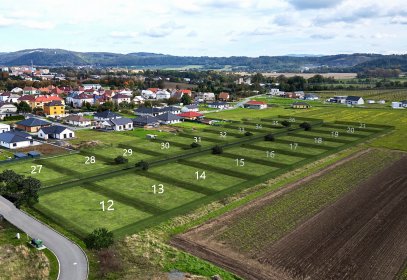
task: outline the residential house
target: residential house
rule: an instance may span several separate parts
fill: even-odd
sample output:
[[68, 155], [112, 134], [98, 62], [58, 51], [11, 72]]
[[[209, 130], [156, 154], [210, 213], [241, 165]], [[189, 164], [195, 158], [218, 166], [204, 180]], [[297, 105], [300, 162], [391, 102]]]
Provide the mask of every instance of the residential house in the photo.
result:
[[44, 107], [44, 114], [48, 116], [58, 117], [62, 117], [65, 116], [65, 105], [60, 101], [52, 101], [50, 102], [45, 104]]
[[83, 90], [91, 90], [89, 89], [98, 90], [102, 88], [103, 87], [99, 84], [84, 84], [81, 86], [85, 89]]
[[33, 95], [24, 95], [22, 96], [18, 99], [18, 103], [22, 102], [26, 102], [32, 109], [35, 104], [35, 98], [37, 98]]
[[156, 99], [156, 93], [153, 91], [148, 89], [146, 90], [142, 90], [141, 95], [143, 98], [148, 99]]
[[256, 101], [252, 100], [250, 101], [249, 101], [245, 103], [244, 104], [244, 108], [255, 109], [266, 109], [267, 107], [267, 103], [260, 101]]
[[144, 128], [153, 127], [158, 127], [160, 123], [160, 122], [156, 117], [147, 115], [143, 115], [145, 116], [140, 116], [134, 119], [133, 118], [133, 122], [134, 126], [141, 127], [146, 127]]
[[190, 96], [191, 98], [192, 96], [192, 91], [188, 89], [181, 89], [176, 92], [180, 92], [182, 94], [181, 97], [185, 94]]
[[181, 122], [181, 117], [180, 117], [177, 115], [173, 114], [169, 112], [167, 112], [158, 116], [157, 119], [158, 119], [160, 123], [165, 124], [172, 124]]
[[305, 95], [304, 93], [304, 98], [302, 99], [307, 100], [318, 100], [319, 98], [318, 96], [312, 93], [306, 93]]
[[199, 106], [196, 104], [189, 104], [191, 105], [187, 105], [182, 108], [182, 112], [186, 112], [190, 111], [197, 112], [199, 111]]
[[184, 112], [177, 115], [182, 118], [184, 120], [196, 120], [203, 117], [203, 114], [196, 112], [191, 111], [187, 112]]
[[42, 95], [35, 98], [34, 102], [29, 103], [32, 107], [32, 109], [37, 108], [39, 108], [44, 109], [44, 105], [54, 101], [61, 103], [63, 105], [65, 104], [63, 99], [61, 97], [53, 95]]
[[163, 108], [162, 107], [159, 114], [162, 114], [168, 112], [173, 114], [177, 114], [181, 113], [181, 108], [176, 106], [167, 106]]
[[0, 145], [6, 148], [11, 149], [15, 149], [28, 147], [32, 145], [33, 141], [32, 136], [26, 133], [18, 131], [7, 131], [9, 132], [0, 133]]
[[296, 97], [294, 98], [300, 99], [304, 99], [305, 94], [304, 91], [295, 91], [294, 93]]
[[84, 127], [91, 126], [91, 120], [87, 119], [82, 116], [78, 115], [69, 115], [68, 117], [64, 118], [64, 121], [73, 126]]
[[39, 94], [39, 92], [37, 88], [33, 87], [24, 87], [23, 92], [23, 94], [27, 94], [32, 95]]
[[122, 116], [116, 113], [109, 110], [105, 110], [107, 111], [99, 112], [94, 114], [94, 119], [97, 121], [107, 121], [113, 119], [117, 119], [122, 118]]
[[200, 92], [196, 94], [195, 99], [196, 100], [199, 102], [215, 101], [215, 94], [211, 92]]
[[271, 88], [269, 92], [265, 93], [268, 95], [274, 96], [278, 96], [280, 92], [281, 91], [277, 88]]
[[211, 108], [221, 109], [225, 109], [229, 107], [229, 104], [225, 102], [217, 101], [216, 102], [208, 103], [207, 104], [208, 107]]
[[294, 109], [307, 109], [311, 107], [308, 103], [304, 102], [296, 102], [292, 103], [291, 107]]
[[130, 96], [118, 93], [119, 94], [117, 94], [112, 97], [112, 101], [116, 104], [118, 105], [124, 102], [129, 103], [131, 103], [131, 98]]
[[2, 133], [10, 131], [10, 125], [6, 124], [0, 123], [0, 133]]
[[403, 100], [405, 101], [396, 102], [392, 102], [392, 105], [391, 105], [393, 109], [403, 109], [407, 108], [407, 100]]
[[218, 99], [218, 100], [223, 101], [229, 101], [230, 97], [229, 93], [225, 92], [221, 92], [220, 94], [219, 92]]
[[46, 127], [51, 125], [51, 123], [42, 120], [37, 118], [29, 118], [24, 120], [23, 120], [16, 123], [16, 128], [28, 132], [34, 133], [38, 132], [41, 128]]
[[301, 92], [285, 92], [284, 97], [287, 98], [297, 99], [301, 98], [301, 100], [304, 96], [304, 94], [301, 90]]
[[41, 128], [38, 132], [38, 137], [42, 139], [48, 140], [49, 139], [56, 139], [60, 140], [67, 139], [71, 139], [75, 137], [75, 132], [72, 130], [66, 127], [58, 125], [54, 125], [50, 126]]
[[102, 121], [100, 124], [101, 127], [108, 130], [123, 131], [129, 130], [133, 130], [133, 120], [126, 118], [121, 117], [119, 118], [114, 118], [107, 120]]
[[19, 98], [20, 98], [20, 95], [13, 93], [9, 92], [5, 92], [0, 95], [0, 102], [17, 103]]
[[335, 96], [327, 100], [328, 102], [335, 103], [345, 104], [346, 102], [347, 96]]
[[142, 96], [135, 96], [133, 100], [133, 103], [136, 104], [143, 104], [145, 100], [144, 99]]
[[130, 97], [132, 96], [133, 91], [129, 89], [123, 89], [119, 91], [118, 94], [126, 95]]
[[17, 114], [17, 108], [14, 104], [10, 103], [8, 103], [0, 102], [0, 119], [4, 119], [4, 117], [12, 116]]
[[16, 87], [12, 89], [11, 92], [13, 93], [22, 94], [23, 93], [23, 89], [18, 87]]
[[362, 97], [356, 96], [348, 96], [346, 99], [345, 103], [349, 105], [363, 105], [364, 103], [364, 101]]
[[134, 110], [135, 114], [139, 116], [157, 116], [162, 113], [162, 109], [160, 108], [155, 107], [149, 108], [150, 107], [145, 107], [141, 106], [143, 107], [138, 107], [138, 108]]
[[92, 105], [94, 104], [94, 99], [93, 95], [90, 95], [83, 93], [79, 94], [77, 94], [69, 98], [69, 100], [67, 97], [67, 101], [70, 100], [70, 104], [72, 107], [79, 108], [80, 108], [85, 105], [84, 104], [88, 103]]
[[156, 99], [158, 100], [169, 99], [171, 97], [171, 93], [166, 90], [160, 90], [156, 92]]

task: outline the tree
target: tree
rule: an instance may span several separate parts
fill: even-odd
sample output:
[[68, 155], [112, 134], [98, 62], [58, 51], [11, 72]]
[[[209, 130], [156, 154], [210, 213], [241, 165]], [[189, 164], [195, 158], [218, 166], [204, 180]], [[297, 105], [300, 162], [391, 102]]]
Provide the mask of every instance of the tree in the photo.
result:
[[39, 197], [38, 192], [41, 187], [41, 182], [34, 178], [30, 177], [26, 177], [18, 174], [11, 170], [4, 170], [0, 175], [0, 194], [12, 202], [18, 207], [25, 205], [27, 206], [31, 206], [38, 202]]
[[285, 127], [290, 127], [291, 126], [291, 122], [290, 122], [286, 120], [282, 121], [281, 124]]
[[128, 163], [128, 159], [121, 155], [117, 156], [114, 160], [116, 164], [123, 164]]
[[134, 166], [139, 167], [143, 170], [146, 171], [149, 169], [149, 163], [143, 160], [140, 161]]
[[246, 131], [244, 135], [247, 136], [251, 136], [254, 134], [252, 132], [248, 131], [247, 132]]
[[189, 105], [193, 102], [192, 101], [191, 97], [187, 94], [183, 94], [181, 98], [181, 103], [183, 103], [183, 105]]
[[84, 241], [87, 247], [87, 248], [92, 249], [100, 250], [101, 249], [106, 248], [110, 246], [114, 243], [113, 233], [109, 231], [105, 228], [99, 228], [97, 229], [96, 229], [86, 237]]
[[310, 123], [306, 122], [304, 122], [299, 125], [299, 126], [305, 130], [306, 131], [312, 130], [311, 129], [312, 127]]
[[265, 134], [264, 140], [267, 141], [275, 141], [275, 138], [273, 134], [267, 134], [266, 136]]
[[217, 145], [213, 147], [212, 150], [212, 154], [222, 154], [223, 152], [223, 148], [221, 146]]
[[19, 113], [31, 113], [32, 111], [32, 109], [28, 103], [24, 101], [21, 101], [21, 102], [17, 104], [17, 108]]
[[195, 142], [194, 142], [189, 146], [192, 148], [196, 148], [201, 147], [201, 145]]

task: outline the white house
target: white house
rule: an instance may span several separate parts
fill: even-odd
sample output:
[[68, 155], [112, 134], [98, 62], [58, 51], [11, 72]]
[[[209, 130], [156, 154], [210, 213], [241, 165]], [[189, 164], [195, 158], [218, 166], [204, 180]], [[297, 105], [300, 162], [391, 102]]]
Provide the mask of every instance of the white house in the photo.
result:
[[397, 102], [392, 102], [392, 105], [391, 105], [393, 109], [403, 109], [407, 108], [407, 100], [403, 101]]
[[32, 145], [33, 143], [32, 136], [24, 132], [16, 131], [10, 131], [8, 132], [0, 133], [0, 145], [6, 148], [11, 149], [15, 149], [28, 147]]
[[200, 102], [207, 101], [215, 101], [215, 94], [211, 92], [200, 92], [196, 94], [195, 99]]
[[133, 92], [132, 90], [128, 89], [124, 89], [122, 90], [121, 90], [117, 93], [120, 94], [126, 95], [131, 97]]
[[90, 120], [78, 115], [71, 115], [63, 119], [68, 123], [68, 124], [73, 126], [84, 127], [91, 126], [91, 120]]
[[6, 124], [0, 123], [0, 133], [2, 133], [10, 131], [10, 125]]
[[223, 109], [225, 109], [229, 107], [229, 104], [225, 102], [218, 102], [220, 101], [216, 102], [209, 103], [206, 105], [210, 108]]
[[124, 102], [130, 103], [131, 102], [131, 98], [130, 96], [118, 93], [119, 94], [117, 94], [112, 97], [112, 101], [116, 104], [120, 104]]
[[23, 89], [18, 87], [16, 87], [12, 89], [11, 92], [14, 93], [23, 93]]
[[159, 90], [158, 92], [157, 90], [156, 97], [157, 100], [168, 99], [171, 97], [171, 93], [166, 90]]
[[181, 122], [181, 117], [178, 116], [169, 112], [167, 112], [165, 113], [160, 115], [156, 118], [158, 119], [160, 123], [165, 124], [172, 124]]
[[346, 99], [345, 103], [349, 105], [363, 105], [364, 103], [364, 101], [362, 97], [356, 96], [348, 96]]
[[56, 125], [52, 126], [46, 127], [41, 128], [38, 132], [38, 137], [45, 140], [50, 139], [57, 139], [61, 140], [66, 139], [70, 139], [75, 137], [75, 132], [67, 127]]
[[143, 97], [146, 99], [156, 99], [156, 93], [152, 91], [147, 89], [148, 90], [142, 90], [141, 95]]
[[[71, 104], [72, 102], [73, 107], [77, 108], [81, 108], [85, 103], [88, 103], [92, 105], [94, 104], [94, 99], [92, 95], [88, 95], [83, 93], [72, 96], [69, 100]], [[68, 102], [68, 99], [67, 100]]]
[[113, 119], [102, 121], [101, 124], [102, 127], [108, 130], [123, 131], [129, 130], [133, 130], [133, 122], [131, 119], [127, 118], [115, 118], [117, 119]]
[[17, 108], [14, 104], [10, 103], [6, 103], [2, 102], [1, 104], [0, 102], [0, 119], [4, 119], [4, 117], [12, 116], [16, 114], [17, 112]]
[[279, 93], [280, 92], [278, 88], [271, 88], [269, 92], [265, 93], [268, 95], [277, 96]]

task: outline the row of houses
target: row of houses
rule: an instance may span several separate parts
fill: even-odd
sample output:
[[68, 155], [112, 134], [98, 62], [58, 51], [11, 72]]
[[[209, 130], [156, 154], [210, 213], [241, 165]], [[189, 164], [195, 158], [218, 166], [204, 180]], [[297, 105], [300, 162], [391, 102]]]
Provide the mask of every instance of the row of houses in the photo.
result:
[[333, 97], [328, 99], [327, 102], [343, 104], [352, 105], [361, 105], [365, 104], [365, 102], [363, 98], [359, 96], [335, 96]]

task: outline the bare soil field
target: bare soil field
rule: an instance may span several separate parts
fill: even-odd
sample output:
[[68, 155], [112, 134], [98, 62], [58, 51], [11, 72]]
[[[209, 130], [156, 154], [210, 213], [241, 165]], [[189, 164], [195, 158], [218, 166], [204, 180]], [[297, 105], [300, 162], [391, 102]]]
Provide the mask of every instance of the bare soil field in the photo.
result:
[[64, 148], [53, 145], [47, 144], [40, 144], [42, 145], [33, 146], [25, 148], [18, 149], [18, 152], [21, 152], [26, 153], [32, 151], [36, 151], [40, 153], [41, 153], [42, 156], [47, 156], [58, 155], [67, 153], [69, 152], [65, 149]]
[[[407, 176], [406, 172], [407, 158], [405, 153], [400, 159], [387, 165], [362, 182], [356, 187], [296, 227], [281, 238], [258, 249], [255, 253], [237, 249], [218, 237], [219, 233], [230, 227], [248, 211], [252, 211], [260, 204], [271, 204], [275, 198], [284, 194], [283, 190], [272, 193], [251, 203], [203, 225], [199, 226], [184, 234], [175, 237], [171, 242], [175, 246], [214, 263], [229, 270], [246, 279], [370, 279], [394, 279], [402, 268], [407, 258]], [[335, 172], [335, 167], [362, 155], [358, 154], [326, 169]], [[273, 224], [273, 217], [263, 217], [268, 222]], [[296, 187], [296, 183], [288, 186], [287, 192]], [[304, 178], [299, 184], [300, 185], [308, 179]], [[286, 209], [288, 216], [291, 209]], [[358, 172], [357, 165], [353, 169]]]

